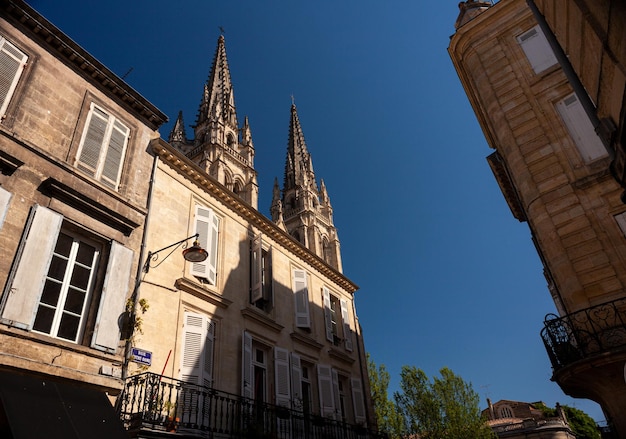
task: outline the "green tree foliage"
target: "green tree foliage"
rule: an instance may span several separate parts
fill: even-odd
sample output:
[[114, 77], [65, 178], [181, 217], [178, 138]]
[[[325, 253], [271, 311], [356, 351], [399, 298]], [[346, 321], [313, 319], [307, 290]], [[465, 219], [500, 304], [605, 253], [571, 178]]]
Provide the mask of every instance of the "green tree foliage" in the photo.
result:
[[[601, 434], [596, 423], [588, 414], [576, 408], [563, 405], [562, 408], [566, 418], [573, 432], [577, 439], [601, 439]], [[534, 405], [541, 410], [546, 417], [557, 417], [558, 415], [557, 409], [548, 407], [544, 403], [539, 403]]]
[[406, 434], [417, 434], [422, 439], [483, 439], [496, 437], [482, 417], [479, 405], [479, 396], [473, 389], [470, 383], [466, 383], [460, 376], [456, 375], [449, 369], [444, 367], [440, 371], [440, 377], [434, 377], [432, 382], [423, 371], [414, 367], [403, 366], [401, 373], [401, 392], [395, 392], [394, 396], [398, 409], [404, 420], [404, 426]]
[[403, 436], [402, 427], [403, 423], [395, 404], [388, 398], [388, 389], [390, 377], [384, 364], [377, 367], [368, 353], [367, 358], [368, 371], [371, 391], [379, 432], [384, 433], [390, 438], [400, 438]]

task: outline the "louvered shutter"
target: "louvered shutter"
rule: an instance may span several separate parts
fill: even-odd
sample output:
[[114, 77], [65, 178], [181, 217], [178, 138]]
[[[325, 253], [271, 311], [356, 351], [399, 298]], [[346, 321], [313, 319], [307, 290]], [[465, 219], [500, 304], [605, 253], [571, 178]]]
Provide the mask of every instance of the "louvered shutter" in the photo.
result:
[[63, 219], [62, 215], [42, 206], [36, 205], [32, 208], [26, 227], [27, 230], [21, 243], [3, 295], [4, 303], [1, 322], [24, 329], [31, 329], [34, 315], [38, 301], [42, 291], [47, 271], [51, 261], [53, 252]]
[[134, 253], [131, 249], [125, 247], [119, 243], [112, 241], [108, 263], [99, 306], [97, 318], [91, 345], [93, 348], [113, 353], [117, 350], [120, 338], [120, 331], [118, 323], [120, 316], [124, 311], [129, 289], [129, 282]]
[[24, 67], [27, 61], [27, 56], [13, 45], [7, 41], [0, 37], [0, 118], [4, 117], [9, 102], [16, 87]]
[[366, 414], [362, 384], [361, 380], [357, 378], [352, 378], [351, 382], [352, 392], [352, 397], [354, 410], [355, 420], [357, 424], [365, 423], [366, 419]]
[[291, 394], [290, 387], [289, 360], [289, 354], [287, 350], [281, 348], [275, 347], [274, 352], [275, 379], [276, 397], [276, 405], [287, 407], [291, 406], [290, 405]]
[[308, 294], [307, 276], [305, 270], [294, 269], [292, 273], [293, 280], [296, 320], [296, 327], [310, 328], [309, 301]]
[[9, 206], [12, 197], [12, 193], [0, 187], [0, 229], [2, 228]]
[[215, 214], [212, 209], [198, 205], [195, 206], [195, 231], [199, 235], [198, 239], [200, 246], [207, 250], [209, 254], [207, 260], [200, 262], [195, 262], [191, 263], [190, 271], [192, 275], [204, 278], [214, 285], [216, 284], [217, 261], [218, 230], [219, 226], [219, 219]]
[[263, 276], [262, 269], [263, 271], [262, 250], [262, 237], [260, 235], [252, 240], [251, 257], [251, 284], [250, 301], [253, 303], [263, 298]]
[[589, 162], [599, 158], [607, 156], [607, 151], [599, 137], [596, 133], [591, 122], [588, 117], [575, 93], [573, 93], [557, 103], [557, 108], [576, 146], [585, 162]]
[[340, 300], [342, 323], [343, 321], [343, 327], [345, 343], [345, 349], [349, 351], [353, 351], [353, 339], [349, 316], [348, 303], [344, 298]]
[[331, 303], [330, 292], [328, 288], [324, 286], [323, 289], [323, 301], [325, 321], [325, 327], [326, 337], [328, 341], [333, 342], [334, 340], [333, 333], [332, 318]]
[[111, 128], [109, 141], [105, 154], [104, 162], [102, 168], [101, 181], [113, 189], [117, 189], [119, 183], [123, 161], [130, 131], [125, 125], [115, 120]]
[[246, 398], [252, 398], [253, 394], [252, 371], [252, 338], [250, 334], [243, 330], [242, 341], [242, 395]]
[[205, 318], [201, 315], [185, 311], [184, 316], [183, 338], [181, 358], [181, 380], [186, 382], [200, 385], [202, 384], [203, 370], [202, 365], [204, 344], [206, 339], [205, 334]]
[[290, 353], [291, 379], [291, 386], [292, 392], [291, 396], [294, 403], [294, 408], [302, 409], [303, 400], [302, 387], [302, 373], [301, 360], [299, 355], [295, 353]]
[[77, 167], [84, 172], [97, 179], [98, 168], [105, 138], [109, 119], [109, 115], [104, 112], [92, 103], [86, 124], [86, 129], [84, 133], [78, 159]]
[[320, 411], [322, 416], [334, 419], [335, 417], [335, 402], [332, 379], [331, 366], [318, 364], [317, 367], [318, 383], [320, 406]]
[[545, 36], [538, 25], [528, 31], [517, 37], [517, 40], [521, 46], [535, 73], [540, 73], [558, 62]]

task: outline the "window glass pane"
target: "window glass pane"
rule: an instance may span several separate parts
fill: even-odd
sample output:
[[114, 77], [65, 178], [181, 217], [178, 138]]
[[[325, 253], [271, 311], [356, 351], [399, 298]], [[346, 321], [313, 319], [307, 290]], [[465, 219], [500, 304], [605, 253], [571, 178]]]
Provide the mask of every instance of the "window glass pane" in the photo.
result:
[[63, 313], [59, 327], [57, 335], [59, 338], [63, 338], [68, 340], [75, 341], [77, 336], [80, 320], [80, 318], [74, 315]]
[[60, 232], [54, 252], [59, 255], [69, 256], [70, 251], [72, 246], [73, 240], [70, 236], [67, 235]]
[[38, 309], [35, 321], [33, 325], [34, 330], [46, 333], [50, 333], [55, 312], [54, 308], [51, 308], [41, 305]]
[[91, 272], [90, 267], [86, 267], [76, 264], [74, 267], [70, 283], [70, 285], [79, 289], [86, 290], [88, 286], [90, 278]]
[[44, 288], [40, 302], [46, 304], [56, 307], [58, 303], [62, 285], [61, 283], [51, 279], [47, 279], [44, 285]]
[[88, 266], [92, 266], [94, 254], [96, 250], [95, 248], [81, 241], [76, 258], [76, 261], [80, 263]]
[[64, 307], [65, 310], [79, 315], [82, 311], [84, 302], [86, 296], [84, 291], [74, 289], [70, 288], [68, 292]]
[[59, 281], [63, 279], [66, 271], [67, 263], [67, 259], [59, 257], [55, 255], [52, 259], [49, 269], [48, 273], [48, 277], [54, 279], [59, 280]]

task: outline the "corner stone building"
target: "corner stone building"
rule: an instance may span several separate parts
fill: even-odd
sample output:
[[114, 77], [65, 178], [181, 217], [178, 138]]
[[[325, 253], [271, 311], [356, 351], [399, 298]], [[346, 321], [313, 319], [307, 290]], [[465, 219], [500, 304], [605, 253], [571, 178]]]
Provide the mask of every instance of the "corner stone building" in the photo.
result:
[[541, 334], [553, 367], [553, 379], [570, 396], [593, 399], [602, 406], [610, 424], [619, 437], [626, 437], [626, 384], [624, 378], [626, 359], [626, 207], [623, 202], [624, 178], [624, 118], [626, 15], [623, 1], [564, 1], [502, 0], [496, 3], [469, 0], [461, 3], [455, 33], [450, 39], [449, 53], [490, 147], [495, 151], [487, 159], [515, 218], [528, 224], [533, 240], [544, 266], [544, 272], [559, 315], [547, 315]]
[[150, 171], [153, 160], [147, 149], [151, 140], [159, 137], [157, 130], [167, 117], [23, 1], [0, 1], [0, 415], [0, 437], [14, 437], [124, 437], [125, 433], [105, 393], [115, 397], [122, 390], [121, 371], [123, 352], [118, 319], [123, 314], [135, 280], [147, 210]]
[[[248, 119], [239, 127], [224, 37], [220, 35], [210, 74], [203, 90], [192, 139], [187, 138], [181, 112], [167, 141], [160, 139], [152, 140], [150, 148], [156, 158], [147, 227], [146, 249], [151, 249], [135, 299], [150, 306], [146, 313], [138, 309], [142, 328], [133, 337], [134, 352], [150, 353], [150, 361], [128, 364], [127, 388], [118, 402], [125, 424], [134, 437], [151, 437], [171, 431], [190, 436], [209, 432], [216, 437], [275, 437], [295, 439], [322, 435], [355, 437], [375, 428], [363, 341], [354, 301], [357, 286], [343, 275], [336, 231], [332, 219], [332, 210], [325, 186], [318, 187], [295, 105], [291, 106], [284, 189], [275, 184], [271, 220], [257, 211], [257, 189], [254, 159], [256, 152]], [[194, 234], [209, 256], [205, 261], [187, 262], [177, 250], [157, 251]]]

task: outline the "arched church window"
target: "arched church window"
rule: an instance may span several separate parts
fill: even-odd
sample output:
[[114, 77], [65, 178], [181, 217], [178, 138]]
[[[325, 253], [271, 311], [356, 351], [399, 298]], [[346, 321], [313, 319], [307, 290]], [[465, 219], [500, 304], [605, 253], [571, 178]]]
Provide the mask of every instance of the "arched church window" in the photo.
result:
[[330, 245], [328, 240], [325, 236], [322, 240], [322, 244], [323, 258], [325, 262], [330, 263], [331, 263], [331, 252]]
[[227, 136], [226, 142], [229, 147], [233, 148], [234, 146], [235, 140], [234, 142], [234, 137], [231, 132]]

